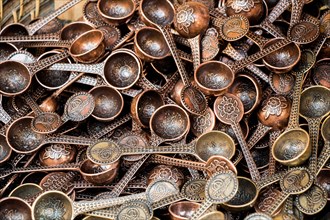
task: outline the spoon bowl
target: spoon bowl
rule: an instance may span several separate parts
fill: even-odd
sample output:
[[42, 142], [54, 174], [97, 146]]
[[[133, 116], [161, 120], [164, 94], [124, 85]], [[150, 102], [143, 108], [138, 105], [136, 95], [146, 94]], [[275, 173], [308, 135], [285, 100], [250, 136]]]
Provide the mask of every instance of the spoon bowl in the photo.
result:
[[71, 200], [67, 195], [62, 192], [58, 191], [51, 191], [44, 193], [43, 196], [39, 196], [34, 202], [32, 206], [32, 214], [33, 212], [32, 218], [33, 220], [46, 219], [72, 219], [73, 213], [73, 206]]
[[134, 39], [134, 51], [136, 52], [137, 56], [141, 58], [143, 60], [150, 62], [156, 60], [160, 60], [170, 55], [170, 51], [164, 38], [162, 34], [157, 29], [150, 27], [144, 27], [142, 28], [136, 32]]
[[188, 220], [197, 209], [201, 206], [199, 203], [188, 201], [182, 201], [180, 202], [172, 203], [169, 207], [168, 209], [170, 214], [170, 219], [173, 220]]
[[310, 157], [311, 153], [311, 147], [309, 134], [305, 130], [298, 128], [286, 131], [279, 136], [274, 142], [272, 150], [272, 154], [275, 160], [284, 165], [289, 166], [296, 166], [300, 165], [306, 161]]
[[95, 62], [98, 58], [102, 56], [105, 51], [105, 46], [103, 42], [104, 38], [104, 35], [102, 31], [98, 30], [91, 30], [82, 34], [76, 39], [73, 41], [69, 49], [69, 52], [72, 57], [79, 62], [86, 63], [91, 63]]
[[180, 107], [176, 105], [165, 105], [158, 108], [153, 114], [150, 120], [150, 127], [151, 131], [161, 138], [168, 141], [172, 141], [181, 139], [189, 130], [190, 126], [190, 122], [188, 114]]
[[5, 197], [0, 200], [0, 212], [2, 216], [5, 216], [5, 219], [18, 219], [31, 220], [33, 219], [30, 205], [22, 199], [15, 197]]
[[97, 86], [99, 87], [94, 87], [91, 91], [90, 89], [90, 94], [94, 97], [95, 103], [95, 107], [93, 111], [92, 116], [98, 120], [104, 121], [108, 121], [112, 120], [118, 116], [121, 112], [123, 108], [124, 104], [124, 101], [122, 95], [115, 89], [108, 86]]
[[175, 10], [172, 4], [166, 0], [142, 0], [140, 4], [141, 20], [149, 26], [153, 26], [157, 25], [164, 26], [171, 24], [174, 20], [175, 12]]
[[133, 16], [134, 13], [136, 8], [136, 4], [135, 1], [131, 0], [118, 0], [114, 1], [100, 0], [97, 4], [98, 11], [103, 18], [104, 21], [112, 25], [118, 25], [123, 23]]
[[321, 86], [313, 86], [304, 90], [301, 95], [300, 108], [300, 115], [304, 117], [305, 118], [317, 118], [326, 116], [329, 113], [330, 109], [330, 90], [325, 87]]
[[210, 131], [212, 132], [205, 133], [199, 137], [196, 143], [195, 150], [196, 148], [196, 154], [204, 161], [208, 161], [209, 158], [215, 155], [219, 155], [223, 156], [228, 159], [230, 159], [234, 156], [236, 148], [233, 140], [230, 136], [223, 132], [219, 131]]
[[140, 72], [142, 71], [141, 62], [134, 53], [129, 50], [125, 49], [120, 49], [122, 50], [117, 50], [112, 53], [105, 62], [104, 69], [104, 77], [108, 84], [114, 88], [120, 90], [127, 89], [136, 83], [140, 76]]
[[231, 86], [234, 81], [235, 76], [233, 72], [229, 66], [221, 62], [217, 61], [209, 61], [200, 65], [196, 70], [194, 74], [194, 78], [197, 85], [205, 94], [210, 95], [219, 95], [223, 93], [230, 86]]
[[257, 199], [259, 194], [259, 190], [255, 183], [251, 180], [248, 178], [239, 176], [237, 177], [239, 184], [239, 186], [238, 191], [234, 197], [234, 198], [227, 202], [221, 205], [226, 209], [232, 211], [242, 211], [250, 209], [253, 206]]
[[[263, 61], [266, 67], [271, 71], [278, 74], [285, 73], [291, 71], [294, 66], [299, 62], [301, 55], [301, 51], [298, 45], [294, 43], [291, 43], [269, 54], [263, 58]], [[282, 39], [275, 39], [267, 42], [264, 46], [264, 48], [268, 47], [275, 44], [276, 43]]]
[[132, 116], [139, 125], [143, 127], [148, 127], [150, 122], [150, 120], [154, 112], [160, 107], [166, 104], [165, 103], [163, 99], [163, 98], [157, 91], [153, 90], [146, 90], [134, 97], [131, 103], [131, 112]]
[[78, 21], [79, 22], [73, 22], [63, 27], [60, 32], [60, 39], [65, 40], [72, 40], [77, 38], [82, 34], [95, 28], [86, 22], [82, 22]]

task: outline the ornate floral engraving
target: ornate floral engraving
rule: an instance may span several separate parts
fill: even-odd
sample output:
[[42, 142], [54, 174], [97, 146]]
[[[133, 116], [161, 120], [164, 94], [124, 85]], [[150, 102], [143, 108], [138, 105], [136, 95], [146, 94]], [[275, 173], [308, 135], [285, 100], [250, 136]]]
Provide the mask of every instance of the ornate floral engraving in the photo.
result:
[[71, 155], [70, 154], [70, 152], [72, 149], [70, 145], [50, 145], [45, 148], [45, 151], [42, 158], [44, 159], [48, 159], [49, 158], [54, 160], [58, 160], [65, 156]]
[[240, 112], [237, 100], [236, 100], [231, 97], [223, 96], [223, 98], [220, 103], [217, 107], [219, 111], [220, 116], [224, 118], [228, 119], [232, 121], [236, 121], [234, 120], [239, 116]]
[[193, 8], [188, 5], [185, 5], [180, 8], [181, 10], [177, 12], [177, 26], [179, 30], [183, 30], [184, 32], [189, 33], [189, 28], [195, 21], [194, 15], [194, 11]]
[[16, 209], [4, 209], [4, 210], [0, 212], [1, 218], [1, 220], [23, 220], [25, 219], [23, 214], [21, 213]]
[[259, 1], [257, 0], [228, 0], [227, 3], [227, 7], [231, 7], [234, 11], [235, 9], [235, 13], [240, 13], [241, 11], [245, 11], [247, 12], [251, 10], [254, 7], [255, 3], [259, 3]]
[[166, 179], [172, 181], [176, 183], [180, 180], [182, 180], [184, 177], [181, 172], [177, 170], [177, 168], [170, 167], [164, 166], [163, 166], [155, 172], [150, 175], [149, 178], [150, 179], [155, 180]]
[[210, 127], [212, 122], [211, 119], [211, 115], [208, 111], [205, 115], [201, 115], [196, 117], [194, 117], [193, 127], [197, 132], [202, 134], [203, 133]]
[[265, 119], [268, 119], [269, 116], [272, 115], [280, 116], [282, 114], [282, 110], [288, 107], [287, 102], [285, 98], [281, 96], [275, 97], [274, 95], [267, 100], [264, 101], [264, 106], [262, 109], [262, 111], [266, 112], [265, 115]]
[[53, 220], [63, 220], [67, 210], [66, 209], [63, 202], [61, 200], [51, 197], [47, 197], [49, 198], [45, 199], [37, 205], [36, 210], [36, 218], [42, 220], [52, 219]]

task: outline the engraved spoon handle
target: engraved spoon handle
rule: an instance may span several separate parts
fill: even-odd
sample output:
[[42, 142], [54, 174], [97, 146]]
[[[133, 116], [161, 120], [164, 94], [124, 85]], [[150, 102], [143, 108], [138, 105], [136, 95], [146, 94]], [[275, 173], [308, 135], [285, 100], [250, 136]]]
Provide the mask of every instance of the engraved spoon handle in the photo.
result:
[[276, 161], [273, 156], [271, 152], [272, 152], [272, 148], [275, 141], [279, 136], [281, 133], [281, 131], [272, 131], [268, 134], [270, 135], [269, 140], [269, 163], [268, 172], [268, 176], [271, 176], [275, 174], [276, 168]]
[[188, 75], [184, 66], [180, 58], [178, 52], [177, 54], [177, 49], [172, 35], [170, 31], [170, 27], [168, 26], [164, 27], [158, 26], [159, 29], [163, 35], [168, 46], [170, 50], [176, 64], [182, 80], [185, 86], [186, 85], [190, 85], [190, 83]]
[[61, 143], [66, 144], [83, 145], [90, 145], [96, 142], [98, 140], [96, 139], [82, 137], [80, 137], [65, 135], [60, 135], [56, 136], [56, 135], [53, 136], [49, 135], [45, 140], [46, 143]]
[[114, 120], [100, 131], [98, 131], [90, 135], [90, 138], [93, 139], [98, 139], [104, 136], [112, 131], [123, 124], [131, 120], [131, 115], [129, 114], [127, 114], [121, 117], [122, 118], [117, 118]]
[[155, 154], [157, 155], [152, 155], [149, 161], [149, 162], [163, 164], [167, 165], [178, 166], [187, 168], [191, 168], [197, 170], [205, 171], [206, 170], [205, 163], [179, 159], [161, 155]]
[[291, 0], [279, 0], [277, 4], [273, 7], [272, 11], [271, 11], [266, 19], [271, 23], [272, 23], [287, 9], [291, 4]]
[[139, 194], [134, 194], [132, 195], [114, 198], [97, 200], [89, 201], [85, 201], [73, 202], [73, 209], [74, 213], [73, 214], [73, 218], [80, 214], [100, 209], [102, 209], [117, 205], [120, 205], [126, 202], [134, 200], [146, 199], [146, 193], [137, 193]]
[[6, 124], [11, 120], [11, 116], [4, 110], [0, 102], [0, 121], [4, 123], [5, 124]]
[[70, 54], [66, 51], [60, 53], [46, 58], [38, 61], [34, 63], [30, 64], [25, 64], [28, 68], [30, 72], [31, 76], [32, 75], [41, 70], [47, 68], [45, 67], [51, 66], [51, 65], [60, 61], [68, 57], [69, 55]]
[[319, 132], [319, 128], [321, 123], [322, 117], [318, 117], [320, 118], [310, 119], [312, 118], [307, 119], [309, 129], [309, 133], [311, 141], [312, 147], [312, 151], [311, 155], [309, 159], [309, 169], [313, 175], [317, 172], [317, 165], [318, 157], [317, 159], [318, 152], [318, 148]]
[[212, 204], [209, 200], [205, 200], [201, 205], [193, 214], [191, 217], [191, 218], [188, 219], [192, 220], [197, 220], [205, 213], [208, 208], [212, 206]]
[[256, 181], [260, 179], [260, 174], [255, 163], [244, 138], [240, 125], [237, 123], [233, 123], [232, 126], [232, 128], [235, 134], [236, 135], [240, 145], [245, 159], [248, 166], [249, 171], [253, 181]]
[[29, 94], [24, 94], [23, 96], [27, 103], [35, 114], [38, 115], [42, 113], [43, 113], [43, 112], [39, 106]]
[[177, 193], [179, 194], [172, 195], [164, 198], [160, 200], [153, 203], [152, 204], [152, 209], [155, 210], [165, 206], [185, 199], [186, 196], [182, 193]]
[[131, 165], [129, 169], [122, 178], [115, 186], [113, 190], [108, 194], [109, 198], [114, 198], [119, 196], [126, 186], [127, 184], [148, 158], [151, 155], [145, 155], [143, 158]]
[[56, 63], [49, 67], [48, 70], [68, 71], [72, 71], [79, 72], [89, 73], [98, 75], [103, 76], [103, 73], [104, 63], [94, 64], [76, 64], [60, 63]]
[[330, 157], [330, 141], [325, 141], [322, 151], [319, 157], [318, 156], [317, 167], [316, 176], [317, 176], [323, 167], [327, 162]]
[[[229, 56], [233, 59], [237, 61], [240, 60], [244, 59], [244, 56], [237, 51], [230, 43], [228, 43], [226, 48], [222, 51], [223, 53]], [[269, 83], [268, 75], [261, 70], [253, 64], [250, 64], [245, 67], [258, 77], [267, 83]]]
[[244, 60], [237, 61], [232, 64], [231, 65], [233, 72], [236, 72], [248, 65], [254, 62], [283, 47], [291, 43], [291, 41], [287, 39], [284, 39], [280, 40], [274, 44], [271, 45], [265, 48], [264, 48], [260, 51], [243, 59]]
[[31, 35], [33, 36], [28, 35], [4, 36], [0, 36], [0, 42], [11, 43], [15, 43], [15, 42], [19, 43], [22, 42], [26, 42], [51, 41], [58, 41], [59, 39], [59, 35], [56, 33], [49, 33], [49, 34]]
[[255, 182], [257, 186], [260, 190], [280, 180], [287, 171], [283, 171], [281, 172], [275, 173], [275, 174], [259, 180]]
[[34, 42], [22, 43], [22, 46], [25, 47], [30, 48], [49, 47], [57, 47], [66, 48], [70, 48], [72, 41], [70, 40], [62, 40], [52, 41], [47, 39], [43, 39], [43, 41], [40, 40], [40, 42]]
[[256, 129], [252, 135], [249, 139], [247, 143], [249, 149], [253, 149], [251, 148], [256, 145], [271, 129], [272, 128], [264, 125], [259, 121], [258, 120], [258, 124]]
[[120, 155], [125, 155], [144, 154], [153, 154], [157, 153], [160, 154], [164, 153], [162, 154], [170, 153], [168, 154], [182, 153], [193, 154], [195, 153], [194, 146], [190, 145], [169, 145], [167, 146], [155, 146], [143, 147], [139, 147], [133, 148], [123, 147], [121, 151], [122, 154]]
[[200, 48], [200, 35], [197, 35], [197, 36], [193, 38], [189, 38], [188, 41], [190, 45], [192, 55], [193, 59], [193, 66], [194, 72], [197, 69], [200, 64], [201, 55]]
[[281, 191], [276, 200], [273, 202], [272, 206], [269, 207], [265, 212], [265, 213], [270, 215], [270, 216], [274, 215], [274, 214], [283, 203], [290, 195], [291, 194]]

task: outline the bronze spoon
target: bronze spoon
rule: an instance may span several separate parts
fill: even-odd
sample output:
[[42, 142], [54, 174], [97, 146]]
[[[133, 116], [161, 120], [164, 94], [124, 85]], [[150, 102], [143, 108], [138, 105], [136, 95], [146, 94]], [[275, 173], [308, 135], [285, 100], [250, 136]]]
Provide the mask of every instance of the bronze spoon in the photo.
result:
[[156, 26], [162, 33], [166, 41], [174, 59], [177, 66], [182, 80], [184, 84], [184, 87], [181, 91], [181, 103], [187, 111], [193, 114], [204, 114], [207, 108], [207, 101], [203, 93], [201, 92], [193, 86], [192, 86], [190, 82], [184, 66], [178, 55], [176, 46], [172, 35], [170, 31], [170, 25], [173, 21], [175, 16], [175, 10], [172, 4], [165, 0], [141, 0], [140, 6], [141, 20], [145, 22], [148, 26]]
[[319, 129], [322, 119], [328, 115], [330, 111], [330, 99], [329, 101], [330, 94], [330, 90], [322, 86], [313, 86], [306, 89], [301, 93], [300, 110], [300, 115], [306, 119], [308, 123], [309, 131], [312, 147], [312, 153], [310, 159], [309, 168], [312, 173], [316, 173], [317, 165], [318, 143], [319, 133]]
[[[296, 68], [294, 73], [296, 76], [296, 82], [294, 87], [293, 94], [290, 117], [287, 128], [274, 142], [272, 150], [272, 154], [275, 160], [283, 164], [292, 166], [301, 164], [309, 158], [311, 154], [310, 139], [308, 133], [304, 130], [300, 128], [298, 123], [300, 102], [300, 94], [301, 90], [302, 82], [304, 75], [313, 65], [315, 61], [314, 57], [312, 56], [312, 59], [304, 60], [300, 62]], [[310, 51], [303, 51], [306, 53], [311, 53], [313, 55]]]
[[[69, 219], [73, 220], [77, 215], [87, 212], [112, 206], [122, 204], [133, 199], [143, 199], [147, 197], [151, 201], [156, 201], [167, 196], [178, 193], [177, 187], [172, 183], [168, 181], [162, 180], [161, 181], [157, 181], [150, 185], [149, 186], [145, 193], [134, 194], [134, 195], [115, 198], [90, 201], [73, 202], [70, 198], [63, 193], [58, 191], [49, 191], [39, 196], [35, 201], [32, 206], [33, 220], [36, 220], [42, 218], [60, 218]], [[63, 204], [59, 210], [57, 206], [53, 206], [55, 202]], [[159, 187], [163, 187], [167, 191], [160, 193], [158, 190]], [[49, 208], [53, 212], [46, 212], [43, 210], [49, 210]]]

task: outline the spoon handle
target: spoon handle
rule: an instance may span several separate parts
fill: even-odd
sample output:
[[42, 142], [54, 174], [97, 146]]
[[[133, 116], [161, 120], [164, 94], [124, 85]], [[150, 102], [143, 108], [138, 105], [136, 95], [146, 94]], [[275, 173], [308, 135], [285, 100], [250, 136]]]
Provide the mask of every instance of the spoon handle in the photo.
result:
[[121, 117], [122, 118], [117, 118], [114, 120], [109, 124], [105, 127], [100, 130], [92, 132], [92, 134], [90, 134], [90, 138], [93, 139], [97, 139], [101, 138], [112, 131], [118, 127], [122, 125], [132, 119], [130, 114], [127, 114]]
[[292, 26], [298, 22], [299, 22], [302, 14], [304, 3], [304, 1], [298, 0], [290, 0], [292, 1], [291, 18], [290, 22], [290, 26]]
[[258, 124], [256, 129], [252, 135], [249, 139], [247, 143], [249, 149], [250, 149], [258, 143], [271, 129], [272, 128], [264, 125], [259, 121], [258, 120]]
[[300, 97], [301, 90], [304, 74], [305, 73], [299, 73], [297, 74], [296, 75], [296, 79], [295, 84], [293, 89], [292, 98], [292, 103], [290, 115], [288, 124], [287, 129], [291, 129], [299, 127], [299, 115]]
[[188, 75], [184, 66], [177, 52], [177, 50], [174, 39], [170, 31], [170, 27], [168, 26], [164, 27], [158, 26], [159, 29], [163, 35], [168, 46], [170, 50], [176, 64], [182, 80], [185, 86], [186, 85], [190, 85], [190, 83]]
[[193, 59], [193, 68], [195, 72], [196, 70], [200, 64], [201, 55], [200, 48], [200, 35], [197, 35], [197, 36], [193, 38], [189, 38], [188, 41], [189, 42], [192, 53]]
[[280, 32], [282, 31], [277, 27], [267, 20], [264, 20], [264, 21], [260, 23], [260, 27], [265, 30], [272, 35], [277, 38], [283, 38], [286, 36]]
[[[247, 144], [248, 149], [251, 150], [262, 138], [263, 137], [271, 130], [271, 127], [266, 126], [261, 123], [258, 120], [258, 124], [256, 129], [248, 141]], [[239, 155], [236, 160], [238, 164], [243, 158], [243, 155]]]
[[23, 94], [24, 99], [25, 99], [27, 104], [29, 105], [33, 112], [37, 115], [41, 114], [43, 112], [39, 106], [29, 94], [25, 94], [24, 96]]
[[31, 35], [23, 35], [5, 36], [0, 36], [0, 42], [11, 43], [12, 43], [19, 42], [17, 43], [26, 42], [33, 42], [54, 41], [58, 41], [59, 39], [59, 35], [56, 33], [50, 33], [48, 34], [44, 34], [29, 36]]
[[29, 70], [31, 75], [32, 75], [41, 70], [47, 68], [45, 67], [51, 66], [51, 65], [60, 61], [68, 57], [69, 57], [69, 53], [66, 51], [64, 51], [60, 53], [46, 58], [38, 61], [34, 63], [30, 64], [25, 64], [28, 68]]
[[124, 189], [128, 183], [133, 177], [135, 174], [149, 157], [149, 155], [145, 155], [143, 158], [131, 165], [129, 169], [122, 178], [115, 186], [112, 190], [112, 191], [108, 193], [107, 198], [114, 198], [119, 196]]
[[14, 168], [11, 172], [16, 174], [19, 173], [35, 172], [44, 171], [75, 171], [79, 169], [80, 164], [72, 163], [67, 163], [69, 164], [64, 164], [53, 166], [31, 166], [24, 168]]
[[249, 31], [248, 31], [245, 36], [251, 40], [258, 46], [261, 48], [265, 47], [264, 46], [268, 41], [269, 40], [259, 35], [254, 33], [255, 32]]
[[182, 153], [193, 154], [195, 153], [194, 146], [190, 145], [169, 145], [165, 146], [159, 146], [139, 147], [134, 148], [130, 147], [123, 147], [121, 150], [122, 155], [126, 155], [143, 154], [153, 154], [158, 153], [163, 154], [161, 153], [167, 154], [165, 153], [169, 154]]
[[[1, 127], [0, 132], [0, 134], [5, 134], [6, 131], [12, 123], [13, 122], [17, 119], [24, 116], [29, 112], [30, 108], [28, 104], [24, 104], [19, 110], [19, 111], [14, 114], [9, 121], [5, 125]], [[35, 91], [33, 93], [32, 98], [35, 100], [39, 99], [45, 91], [45, 89], [40, 87]]]
[[155, 210], [165, 206], [185, 199], [185, 195], [181, 193], [177, 193], [179, 194], [172, 195], [164, 198], [160, 200], [153, 203], [152, 204], [152, 209]]
[[[229, 43], [228, 42], [227, 47], [221, 52], [229, 56], [236, 61], [244, 59], [244, 56], [240, 53]], [[260, 69], [253, 64], [250, 64], [245, 67], [252, 72], [255, 75], [267, 83], [269, 83], [268, 75], [265, 73]]]
[[318, 158], [317, 164], [316, 175], [316, 177], [327, 162], [330, 157], [330, 141], [325, 141], [322, 151], [319, 157]]
[[29, 35], [32, 35], [40, 29], [45, 25], [55, 18], [63, 13], [78, 3], [82, 1], [80, 0], [72, 0], [67, 3], [63, 5], [55, 11], [50, 14], [47, 16], [27, 26], [27, 29], [29, 33]]
[[208, 208], [212, 206], [212, 204], [209, 200], [205, 200], [201, 205], [193, 214], [191, 217], [191, 218], [188, 219], [192, 220], [197, 220], [205, 213]]
[[265, 212], [267, 214], [271, 216], [275, 215], [274, 214], [290, 195], [289, 193], [285, 192], [281, 191], [283, 192], [280, 192], [277, 198], [273, 203]]
[[49, 47], [57, 47], [64, 48], [70, 48], [72, 41], [68, 40], [62, 40], [52, 41], [48, 39], [44, 39], [42, 40], [44, 41], [40, 40], [42, 42], [34, 42], [22, 43], [22, 46], [25, 47], [30, 48]]
[[186, 160], [179, 159], [161, 155], [155, 154], [157, 155], [152, 155], [149, 161], [149, 162], [162, 164], [174, 166], [178, 166], [182, 167], [189, 168], [197, 170], [204, 171], [206, 170], [205, 163], [197, 162]]
[[248, 166], [249, 171], [253, 181], [256, 181], [260, 179], [260, 177], [261, 177], [254, 160], [248, 147], [241, 129], [240, 125], [237, 123], [233, 123], [232, 126], [232, 128], [234, 132], [237, 137], [238, 141], [240, 145], [245, 159]]
[[235, 72], [236, 72], [248, 65], [266, 56], [291, 43], [291, 41], [287, 39], [283, 39], [281, 40], [280, 40], [274, 44], [271, 45], [254, 54], [247, 57], [242, 60], [234, 62], [231, 66], [234, 73]]
[[0, 121], [4, 123], [5, 124], [6, 124], [11, 120], [11, 116], [4, 110], [0, 102]]
[[256, 184], [258, 188], [259, 190], [260, 188], [260, 190], [276, 182], [283, 178], [283, 175], [287, 174], [286, 173], [286, 171], [281, 171], [283, 172], [278, 172], [273, 175], [271, 175], [265, 178], [261, 179], [257, 181], [256, 180]]
[[272, 131], [268, 134], [270, 135], [269, 140], [269, 159], [268, 176], [271, 176], [275, 174], [276, 168], [276, 161], [273, 156], [271, 152], [272, 152], [272, 148], [275, 141], [279, 136], [281, 133], [281, 131]]
[[48, 143], [61, 143], [66, 144], [83, 145], [90, 145], [97, 141], [97, 139], [88, 138], [80, 137], [65, 135], [50, 135], [46, 138], [45, 142]]
[[312, 151], [311, 155], [309, 159], [309, 169], [313, 175], [314, 174], [317, 172], [317, 163], [318, 157], [317, 159], [318, 151], [318, 147], [319, 133], [319, 129], [321, 122], [322, 118], [320, 117], [318, 118], [310, 118], [307, 120], [309, 129], [309, 133], [311, 141], [312, 147]]
[[60, 63], [56, 63], [49, 67], [48, 70], [68, 71], [69, 71], [90, 73], [98, 75], [103, 76], [103, 69], [104, 65], [103, 63], [95, 64], [76, 64]]
[[273, 7], [272, 11], [271, 11], [266, 19], [271, 23], [273, 23], [291, 4], [291, 0], [279, 0], [277, 4]]
[[137, 193], [139, 194], [134, 194], [132, 195], [114, 198], [89, 201], [85, 201], [73, 202], [73, 211], [74, 211], [72, 219], [78, 215], [84, 213], [100, 209], [102, 209], [114, 206], [123, 204], [128, 201], [146, 199], [146, 193]]

